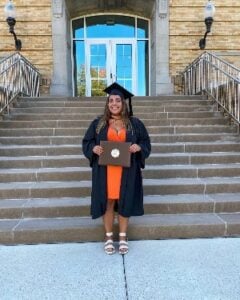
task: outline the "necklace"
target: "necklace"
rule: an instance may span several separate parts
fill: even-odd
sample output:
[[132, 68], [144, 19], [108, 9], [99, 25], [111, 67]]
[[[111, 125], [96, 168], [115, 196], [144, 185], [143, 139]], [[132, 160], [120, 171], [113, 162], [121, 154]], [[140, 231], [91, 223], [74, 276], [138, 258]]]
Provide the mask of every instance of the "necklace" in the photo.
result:
[[121, 129], [125, 127], [125, 126], [121, 118], [114, 118], [110, 119], [110, 126], [118, 133]]

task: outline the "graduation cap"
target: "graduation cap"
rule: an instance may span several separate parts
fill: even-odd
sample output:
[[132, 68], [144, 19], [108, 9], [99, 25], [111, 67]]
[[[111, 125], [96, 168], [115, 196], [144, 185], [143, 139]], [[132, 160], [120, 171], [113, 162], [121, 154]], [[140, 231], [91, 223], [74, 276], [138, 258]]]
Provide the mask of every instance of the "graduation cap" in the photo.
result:
[[131, 99], [134, 95], [127, 90], [116, 82], [115, 82], [103, 90], [110, 95], [118, 95], [122, 97], [120, 98], [126, 99], [124, 100], [128, 99], [129, 105], [129, 116], [131, 116], [133, 115]]

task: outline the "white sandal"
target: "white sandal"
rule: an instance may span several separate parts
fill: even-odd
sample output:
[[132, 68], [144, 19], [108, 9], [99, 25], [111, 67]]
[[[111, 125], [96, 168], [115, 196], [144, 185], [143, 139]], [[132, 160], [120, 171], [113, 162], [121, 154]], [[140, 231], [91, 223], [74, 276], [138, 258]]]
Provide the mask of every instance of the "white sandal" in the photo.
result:
[[125, 237], [125, 240], [120, 240], [119, 243], [119, 254], [124, 255], [128, 253], [129, 249], [127, 240], [126, 235], [127, 237], [126, 233], [122, 232], [123, 233], [119, 233], [119, 237]]
[[113, 232], [107, 232], [106, 235], [107, 240], [106, 241], [104, 244], [104, 250], [106, 254], [111, 255], [115, 253], [115, 249], [113, 241], [114, 240], [110, 237], [113, 237]]

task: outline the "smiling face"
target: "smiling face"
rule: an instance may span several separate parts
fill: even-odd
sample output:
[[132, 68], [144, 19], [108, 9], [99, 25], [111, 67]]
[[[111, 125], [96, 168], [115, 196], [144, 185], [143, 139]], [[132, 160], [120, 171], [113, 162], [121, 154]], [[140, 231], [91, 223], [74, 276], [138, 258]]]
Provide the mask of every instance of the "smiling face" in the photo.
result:
[[108, 108], [110, 112], [113, 116], [119, 116], [121, 114], [123, 107], [123, 102], [120, 96], [118, 95], [110, 95], [108, 101]]

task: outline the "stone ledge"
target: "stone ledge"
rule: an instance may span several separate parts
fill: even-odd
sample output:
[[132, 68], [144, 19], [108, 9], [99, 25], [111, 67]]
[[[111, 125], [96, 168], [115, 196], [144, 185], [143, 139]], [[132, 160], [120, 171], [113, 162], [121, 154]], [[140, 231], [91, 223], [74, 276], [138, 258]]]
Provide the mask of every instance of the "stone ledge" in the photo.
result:
[[[147, 215], [140, 217], [132, 217], [130, 221], [128, 235], [130, 240], [151, 239], [189, 238], [212, 237], [222, 237], [226, 236], [225, 225], [230, 226], [228, 231], [227, 236], [240, 235], [240, 217], [233, 214], [222, 215], [210, 214], [189, 214], [171, 215]], [[96, 220], [92, 220], [88, 217], [82, 218], [67, 218], [45, 219], [34, 219], [12, 220], [0, 221], [0, 244], [24, 244], [47, 243], [70, 242], [102, 241], [104, 235], [102, 223], [100, 219]]]

